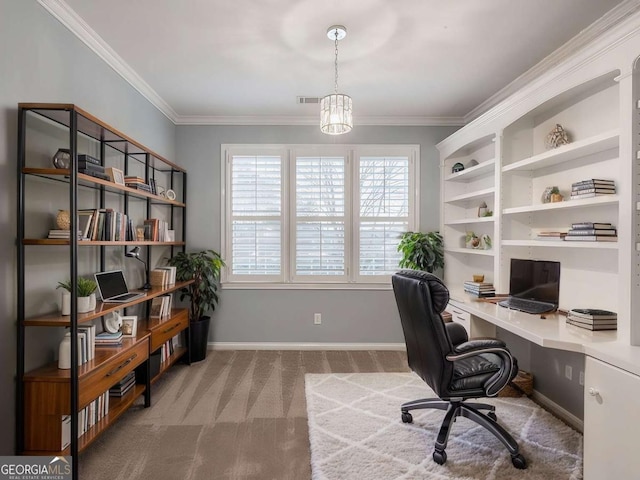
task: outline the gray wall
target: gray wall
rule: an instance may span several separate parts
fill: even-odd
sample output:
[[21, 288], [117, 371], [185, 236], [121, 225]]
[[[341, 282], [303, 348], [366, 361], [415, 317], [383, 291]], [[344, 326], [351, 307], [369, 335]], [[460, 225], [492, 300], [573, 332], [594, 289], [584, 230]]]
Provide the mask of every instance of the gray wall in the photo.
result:
[[[15, 261], [16, 211], [17, 102], [32, 102], [74, 103], [106, 122], [170, 159], [175, 158], [175, 126], [34, 0], [0, 0], [0, 232], [0, 338], [4, 339], [0, 353], [0, 451], [1, 455], [13, 454], [14, 424], [14, 389], [16, 321], [16, 265]], [[57, 280], [59, 275], [52, 274], [51, 281], [52, 297]]]
[[[188, 193], [187, 238], [190, 249], [212, 248], [220, 251], [220, 229], [221, 191], [220, 166], [221, 144], [332, 144], [339, 143], [362, 144], [419, 144], [421, 155], [421, 230], [437, 230], [439, 225], [439, 157], [435, 144], [455, 131], [456, 127], [396, 127], [356, 126], [351, 133], [338, 137], [331, 137], [321, 134], [318, 127], [312, 126], [178, 126], [176, 141], [178, 162], [189, 170]], [[210, 340], [216, 342], [300, 342], [375, 343], [404, 342], [393, 295], [390, 290], [377, 291], [335, 290], [234, 290], [226, 289], [221, 292], [221, 302], [214, 315]], [[322, 325], [313, 325], [313, 313], [322, 313]]]

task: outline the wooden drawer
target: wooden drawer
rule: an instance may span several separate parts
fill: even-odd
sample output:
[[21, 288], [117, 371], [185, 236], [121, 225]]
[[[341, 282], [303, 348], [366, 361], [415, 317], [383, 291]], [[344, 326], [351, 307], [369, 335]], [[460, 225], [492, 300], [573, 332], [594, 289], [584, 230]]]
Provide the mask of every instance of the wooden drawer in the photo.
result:
[[138, 341], [129, 349], [124, 349], [80, 379], [80, 388], [79, 403], [81, 409], [124, 377], [135, 368], [147, 360], [149, 353], [149, 339], [145, 338]]
[[188, 309], [173, 310], [173, 316], [159, 323], [150, 325], [149, 329], [151, 333], [151, 346], [150, 351], [152, 352], [159, 348], [166, 342], [183, 330], [187, 328], [189, 324], [188, 319]]
[[446, 310], [450, 313], [452, 317], [452, 321], [459, 323], [463, 325], [469, 337], [471, 337], [471, 314], [459, 308], [452, 305], [453, 304], [448, 304]]

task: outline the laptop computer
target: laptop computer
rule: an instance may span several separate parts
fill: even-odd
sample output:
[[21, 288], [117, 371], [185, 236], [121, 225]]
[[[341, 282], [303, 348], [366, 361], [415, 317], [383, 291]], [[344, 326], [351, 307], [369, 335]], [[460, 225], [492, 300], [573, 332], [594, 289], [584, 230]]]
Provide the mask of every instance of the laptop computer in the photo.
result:
[[500, 306], [533, 314], [539, 314], [554, 311], [558, 308], [559, 298], [560, 270], [560, 262], [539, 260], [515, 259], [511, 259], [509, 298], [498, 303]]
[[129, 292], [123, 272], [120, 270], [114, 270], [116, 271], [100, 272], [95, 274], [95, 278], [99, 293], [104, 303], [123, 303], [128, 302], [146, 295], [145, 293], [133, 292]]

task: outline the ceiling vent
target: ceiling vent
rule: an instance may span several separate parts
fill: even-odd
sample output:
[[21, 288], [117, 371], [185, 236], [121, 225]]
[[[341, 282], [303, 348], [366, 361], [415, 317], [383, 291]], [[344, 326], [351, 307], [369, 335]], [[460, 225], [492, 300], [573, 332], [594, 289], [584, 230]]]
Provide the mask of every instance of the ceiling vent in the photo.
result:
[[318, 97], [311, 97], [299, 96], [297, 97], [296, 98], [296, 103], [299, 104], [319, 104], [320, 102], [320, 98]]

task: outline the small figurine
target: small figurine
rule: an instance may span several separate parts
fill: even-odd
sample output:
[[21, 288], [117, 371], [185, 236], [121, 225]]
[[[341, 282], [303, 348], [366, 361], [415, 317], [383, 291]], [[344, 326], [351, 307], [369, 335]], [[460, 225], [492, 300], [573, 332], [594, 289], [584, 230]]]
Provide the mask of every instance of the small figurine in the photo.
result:
[[556, 124], [555, 128], [547, 135], [545, 144], [548, 149], [552, 149], [570, 143], [570, 141], [567, 133], [564, 129], [560, 124]]

